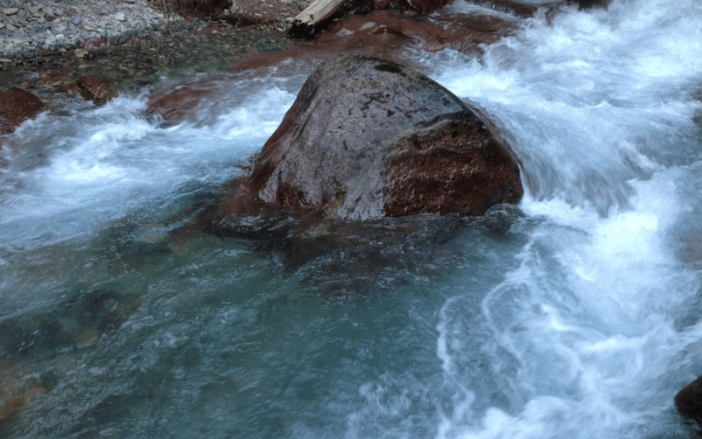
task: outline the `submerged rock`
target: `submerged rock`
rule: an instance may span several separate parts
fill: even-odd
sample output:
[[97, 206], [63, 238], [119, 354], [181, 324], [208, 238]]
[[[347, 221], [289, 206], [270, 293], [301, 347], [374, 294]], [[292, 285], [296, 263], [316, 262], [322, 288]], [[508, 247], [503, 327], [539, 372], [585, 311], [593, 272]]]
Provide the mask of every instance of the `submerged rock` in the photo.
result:
[[0, 134], [6, 134], [11, 133], [23, 122], [34, 117], [44, 109], [44, 105], [40, 99], [31, 93], [16, 87], [5, 91], [0, 92]]
[[99, 104], [101, 104], [112, 99], [117, 96], [117, 95], [106, 80], [100, 77], [92, 76], [83, 76], [74, 82], [62, 85], [58, 89], [80, 97], [84, 99], [92, 100]]
[[246, 54], [232, 65], [232, 70], [238, 71], [265, 66], [271, 66], [289, 58], [307, 60], [328, 60], [344, 54], [390, 57], [400, 53], [402, 45], [413, 45], [427, 51], [439, 51], [449, 48], [465, 53], [481, 53], [485, 46], [513, 33], [519, 26], [517, 11], [514, 16], [476, 13], [472, 14], [454, 13], [447, 11], [434, 14], [430, 17], [419, 14], [409, 14], [394, 9], [373, 11], [366, 14], [351, 14], [335, 20], [312, 40], [298, 42], [287, 51], [251, 53]]
[[197, 112], [202, 103], [216, 99], [217, 94], [222, 92], [222, 77], [218, 76], [213, 76], [181, 84], [175, 86], [150, 95], [147, 104], [150, 113], [160, 116], [166, 123], [175, 124], [188, 120], [194, 121], [197, 117]]
[[91, 99], [101, 101], [107, 101], [112, 99], [118, 95], [113, 90], [105, 79], [93, 76], [83, 76], [78, 80], [77, 84], [82, 90], [88, 94]]
[[282, 215], [352, 221], [428, 213], [480, 215], [496, 203], [517, 203], [522, 195], [519, 166], [510, 149], [485, 116], [427, 77], [393, 62], [358, 56], [346, 56], [321, 66], [307, 81], [279, 127], [256, 158], [248, 175], [232, 184], [232, 189], [218, 207], [217, 233], [236, 232], [241, 226], [241, 218]]

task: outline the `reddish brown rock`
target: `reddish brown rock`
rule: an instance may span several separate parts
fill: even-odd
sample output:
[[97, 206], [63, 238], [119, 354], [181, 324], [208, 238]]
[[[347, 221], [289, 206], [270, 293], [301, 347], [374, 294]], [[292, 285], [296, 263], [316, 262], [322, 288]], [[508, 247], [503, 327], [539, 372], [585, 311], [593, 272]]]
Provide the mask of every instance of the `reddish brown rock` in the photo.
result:
[[248, 52], [230, 66], [230, 70], [237, 72], [259, 68], [272, 66], [292, 57], [299, 58], [306, 58], [303, 52], [287, 51], [289, 52], [278, 51], [276, 52]]
[[87, 99], [87, 97], [81, 88], [74, 82], [68, 83], [62, 84], [57, 88], [62, 91], [81, 98], [83, 99]]
[[[112, 89], [107, 81], [102, 78], [93, 76], [84, 76], [74, 82], [59, 85], [59, 89], [82, 98], [96, 101], [98, 103], [103, 103], [112, 99], [118, 95]], [[58, 83], [62, 79], [58, 71], [56, 77], [51, 76], [46, 78], [44, 82], [55, 81]]]
[[88, 94], [91, 99], [105, 101], [111, 100], [118, 95], [112, 90], [112, 89], [107, 81], [102, 78], [93, 76], [85, 76], [80, 78], [77, 82], [78, 87], [79, 87]]
[[26, 120], [34, 117], [44, 109], [44, 105], [40, 99], [32, 94], [19, 88], [10, 88], [12, 89], [0, 92], [0, 134], [7, 134], [13, 132], [17, 126]]
[[[412, 215], [425, 212], [437, 212], [444, 214], [455, 212], [472, 215], [483, 215], [490, 206], [500, 203], [518, 201], [522, 193], [521, 188], [515, 189], [515, 180], [519, 178], [516, 167], [505, 166], [513, 161], [508, 151], [498, 146], [498, 141], [482, 119], [464, 115], [451, 117], [447, 123], [438, 123], [433, 129], [421, 130], [397, 143], [396, 147], [404, 148], [406, 152], [392, 159], [388, 165], [384, 177], [386, 203], [384, 207], [386, 216], [393, 217]], [[466, 147], [471, 142], [477, 147]]]
[[64, 69], [42, 73], [40, 77], [43, 82], [47, 85], [52, 86], [59, 86], [75, 82], [75, 78], [71, 72], [67, 70]]
[[308, 60], [313, 59], [331, 59], [342, 54], [353, 54], [388, 57], [404, 44], [418, 44], [425, 50], [437, 51], [449, 48], [468, 53], [480, 53], [482, 44], [490, 44], [511, 33], [516, 29], [518, 22], [514, 19], [505, 19], [491, 15], [443, 14], [430, 19], [426, 17], [407, 15], [395, 10], [374, 11], [363, 15], [350, 15], [336, 21], [324, 32], [318, 35], [312, 40], [301, 42], [293, 46], [289, 52], [248, 53], [232, 65], [232, 70], [236, 71], [274, 65], [288, 58]]
[[674, 399], [675, 405], [678, 410], [684, 417], [692, 419], [702, 423], [702, 376], [700, 376], [676, 395]]
[[249, 175], [232, 184], [232, 193], [221, 202], [218, 215], [225, 218], [217, 223], [218, 232], [226, 235], [228, 227], [241, 229], [239, 218], [281, 212], [304, 217], [355, 221], [428, 212], [479, 215], [495, 203], [516, 203], [522, 195], [519, 166], [510, 149], [485, 117], [429, 78], [393, 62], [358, 56], [346, 56], [322, 66], [309, 78], [279, 127], [256, 158]]
[[90, 51], [95, 49], [106, 45], [107, 43], [105, 39], [101, 38], [89, 38], [89, 39], [85, 41], [82, 48], [85, 50]]
[[197, 34], [195, 35], [204, 36], [210, 35], [218, 33], [221, 29], [221, 27], [219, 23], [215, 22], [210, 24], [207, 27], [195, 33]]
[[412, 7], [418, 11], [424, 14], [430, 14], [434, 12], [448, 3], [448, 0], [407, 0], [407, 3]]
[[222, 78], [217, 76], [210, 77], [183, 84], [179, 84], [175, 86], [153, 94], [149, 97], [147, 105], [149, 111], [162, 117], [165, 122], [172, 124], [180, 123], [186, 120], [194, 121], [198, 107], [204, 101], [215, 98], [217, 94], [221, 91], [222, 83]]
[[388, 9], [391, 5], [391, 1], [389, 0], [373, 0], [373, 2], [375, 9], [379, 10], [383, 10]]

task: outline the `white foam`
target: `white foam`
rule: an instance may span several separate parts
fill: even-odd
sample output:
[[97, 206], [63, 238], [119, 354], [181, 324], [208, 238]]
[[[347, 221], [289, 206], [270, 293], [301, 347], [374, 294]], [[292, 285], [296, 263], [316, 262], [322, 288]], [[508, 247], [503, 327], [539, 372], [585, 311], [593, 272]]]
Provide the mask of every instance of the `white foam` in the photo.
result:
[[[276, 78], [254, 84], [232, 81], [232, 85], [222, 91], [221, 99], [210, 105], [219, 107], [230, 106], [225, 112], [217, 112], [210, 118], [211, 124], [201, 126], [186, 122], [176, 126], [161, 127], [145, 117], [145, 99], [120, 96], [100, 108], [77, 107], [67, 116], [45, 115], [31, 122], [32, 129], [19, 130], [14, 140], [19, 151], [40, 145], [46, 161], [31, 165], [28, 170], [6, 174], [10, 178], [21, 182], [19, 191], [6, 194], [5, 207], [0, 218], [0, 227], [15, 231], [9, 235], [18, 243], [44, 233], [50, 223], [58, 240], [76, 236], [99, 225], [104, 221], [121, 217], [136, 209], [147, 207], [152, 200], [161, 203], [172, 194], [174, 189], [192, 180], [220, 184], [238, 173], [236, 166], [261, 148], [267, 138], [272, 134], [296, 96], [292, 91], [275, 86]], [[211, 110], [204, 104], [201, 109], [206, 113]], [[286, 88], [298, 86], [282, 82]]]
[[[523, 162], [529, 188], [521, 207], [537, 224], [519, 257], [520, 265], [483, 299], [481, 318], [464, 317], [486, 331], [516, 359], [517, 375], [492, 379], [521, 396], [525, 402], [505, 408], [503, 403], [480, 409], [486, 397], [475, 393], [445, 415], [439, 427], [439, 438], [603, 438], [640, 437], [648, 424], [658, 424], [678, 388], [666, 387], [691, 354], [692, 337], [702, 330], [699, 322], [680, 333], [674, 322], [698, 290], [696, 273], [678, 260], [670, 238], [683, 214], [702, 201], [681, 193], [694, 169], [685, 168], [699, 156], [699, 139], [690, 117], [699, 104], [687, 100], [687, 91], [702, 73], [702, 50], [699, 24], [702, 8], [698, 2], [614, 1], [608, 10], [585, 12], [573, 8], [550, 23], [534, 19], [518, 34], [489, 48], [480, 63], [449, 52], [428, 57], [446, 65], [435, 78], [460, 96], [476, 102], [499, 123]], [[447, 385], [462, 381], [467, 387], [456, 394], [469, 395], [480, 387], [469, 373], [471, 359], [452, 347], [467, 344], [474, 350], [487, 349], [489, 342], [475, 343], [476, 330], [460, 333], [466, 325], [455, 322], [469, 296], [458, 295], [445, 303], [440, 323], [437, 353], [443, 365]]]

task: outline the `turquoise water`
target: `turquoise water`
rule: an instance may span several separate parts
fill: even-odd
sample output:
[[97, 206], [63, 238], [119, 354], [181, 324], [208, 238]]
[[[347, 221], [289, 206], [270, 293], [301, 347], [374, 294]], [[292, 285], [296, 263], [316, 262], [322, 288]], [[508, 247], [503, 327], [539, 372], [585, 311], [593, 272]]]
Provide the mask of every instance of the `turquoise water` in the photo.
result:
[[460, 97], [477, 103], [502, 127], [523, 164], [527, 194], [520, 206], [495, 208], [483, 219], [424, 216], [345, 227], [315, 238], [228, 240], [182, 230], [204, 206], [218, 199], [220, 186], [238, 172], [274, 131], [305, 79], [304, 74], [281, 76], [273, 68], [255, 79], [232, 75], [215, 102], [205, 103], [196, 122], [167, 127], [145, 114], [145, 96], [122, 96], [101, 108], [78, 104], [62, 116], [45, 114], [0, 140], [11, 166], [0, 171], [0, 374], [2, 402], [20, 395], [27, 402], [2, 431], [3, 437], [110, 438], [212, 437], [231, 438], [686, 438], [690, 434], [672, 405], [675, 393], [702, 372], [702, 327], [699, 322], [701, 236], [699, 227], [702, 139], [695, 119], [702, 67], [701, 8], [696, 2], [615, 1], [606, 12], [567, 10], [550, 22], [538, 15], [517, 34], [489, 48], [476, 59], [452, 52], [407, 55]]

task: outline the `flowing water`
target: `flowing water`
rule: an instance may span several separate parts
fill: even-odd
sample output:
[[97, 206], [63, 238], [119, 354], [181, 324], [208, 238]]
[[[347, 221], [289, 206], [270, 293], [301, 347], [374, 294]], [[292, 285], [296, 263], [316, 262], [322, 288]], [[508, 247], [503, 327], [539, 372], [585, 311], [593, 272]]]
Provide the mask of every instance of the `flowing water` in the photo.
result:
[[256, 78], [231, 76], [216, 101], [202, 107], [199, 122], [166, 127], [145, 114], [145, 96], [122, 96], [103, 107], [70, 103], [60, 115], [44, 114], [1, 140], [10, 165], [0, 171], [0, 357], [1, 401], [17, 398], [26, 403], [0, 430], [3, 437], [110, 438], [688, 438], [690, 433], [674, 408], [673, 395], [702, 372], [700, 264], [702, 257], [702, 133], [698, 124], [702, 83], [702, 2], [675, 0], [615, 0], [608, 10], [579, 11], [574, 8], [548, 19], [542, 15], [526, 21], [521, 31], [489, 48], [478, 58], [451, 52], [410, 54], [414, 63], [424, 64], [434, 79], [484, 109], [508, 137], [522, 163], [527, 193], [518, 208], [497, 208], [482, 220], [453, 217], [408, 219], [410, 232], [398, 232], [395, 221], [372, 224], [353, 246], [278, 246], [178, 232], [266, 141], [296, 97], [306, 75], [270, 69]]

